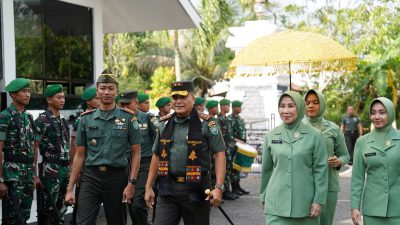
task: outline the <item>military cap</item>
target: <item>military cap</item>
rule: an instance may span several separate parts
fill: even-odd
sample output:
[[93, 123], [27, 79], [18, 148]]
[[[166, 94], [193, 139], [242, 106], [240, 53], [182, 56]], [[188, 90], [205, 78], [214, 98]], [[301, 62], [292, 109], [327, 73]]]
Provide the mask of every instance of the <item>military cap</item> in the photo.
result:
[[140, 93], [139, 95], [138, 93], [138, 97], [139, 103], [142, 103], [149, 99], [149, 95], [144, 93]]
[[129, 91], [119, 94], [119, 102], [124, 103], [130, 103], [132, 100], [133, 99], [138, 97], [137, 91]]
[[214, 108], [214, 107], [218, 106], [218, 101], [214, 100], [211, 100], [207, 102], [206, 107], [208, 109]]
[[178, 82], [173, 82], [171, 85], [172, 93], [171, 91], [171, 96], [176, 95], [187, 96], [189, 93], [194, 91], [194, 87], [193, 82], [189, 81], [180, 81]]
[[91, 88], [87, 88], [81, 95], [81, 99], [84, 101], [88, 101], [96, 97], [97, 93], [96, 92], [96, 88], [94, 87], [89, 87]]
[[241, 107], [243, 103], [244, 102], [242, 102], [238, 100], [234, 100], [233, 102], [232, 100], [232, 107]]
[[170, 103], [170, 99], [171, 101], [170, 97], [161, 97], [161, 99], [160, 97], [156, 103], [156, 107], [160, 108], [161, 107], [165, 106], [166, 104]]
[[44, 94], [46, 97], [50, 97], [53, 96], [58, 93], [63, 92], [63, 88], [61, 84], [51, 84], [53, 85], [48, 85], [44, 92]]
[[230, 105], [231, 101], [230, 103], [230, 100], [226, 99], [221, 99], [223, 100], [220, 100], [219, 104], [222, 106]]
[[103, 71], [100, 75], [97, 80], [97, 83], [114, 83], [118, 84], [118, 81], [114, 74], [113, 74], [111, 70], [107, 69]]
[[22, 89], [30, 86], [30, 81], [29, 79], [21, 78], [17, 78], [12, 81], [5, 87], [5, 91], [10, 92], [14, 92], [18, 91]]
[[195, 101], [194, 105], [196, 106], [201, 105], [205, 103], [205, 99], [199, 96], [195, 98]]

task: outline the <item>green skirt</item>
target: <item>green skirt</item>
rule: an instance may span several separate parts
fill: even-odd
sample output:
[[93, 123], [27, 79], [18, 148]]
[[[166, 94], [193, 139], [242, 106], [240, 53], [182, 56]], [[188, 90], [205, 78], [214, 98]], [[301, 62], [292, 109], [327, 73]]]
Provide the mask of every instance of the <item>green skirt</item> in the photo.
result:
[[400, 217], [383, 217], [369, 216], [365, 216], [364, 214], [363, 219], [364, 225], [400, 225]]
[[306, 217], [302, 218], [298, 218], [284, 217], [274, 215], [266, 214], [266, 220], [265, 218], [266, 224], [267, 225], [319, 225], [320, 221], [320, 219], [319, 217], [313, 218]]

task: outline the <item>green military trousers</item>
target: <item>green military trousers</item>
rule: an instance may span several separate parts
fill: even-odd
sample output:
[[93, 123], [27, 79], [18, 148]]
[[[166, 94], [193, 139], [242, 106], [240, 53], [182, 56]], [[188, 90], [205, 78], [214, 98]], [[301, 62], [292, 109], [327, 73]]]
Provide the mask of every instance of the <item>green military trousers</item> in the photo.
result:
[[19, 216], [15, 207], [14, 200], [18, 201], [19, 206], [21, 215], [25, 223], [30, 217], [30, 214], [33, 197], [33, 182], [21, 181], [17, 181], [13, 182], [6, 182], [7, 187], [9, 191], [9, 199], [3, 199], [2, 212], [2, 225], [18, 225], [20, 224], [19, 220]]
[[336, 206], [337, 202], [338, 192], [336, 192], [328, 191], [326, 203], [326, 205], [322, 206], [320, 217], [320, 225], [332, 225], [335, 214]]
[[312, 218], [309, 217], [299, 218], [284, 217], [268, 214], [266, 214], [266, 220], [265, 218], [266, 224], [267, 225], [319, 225], [320, 223], [320, 217]]

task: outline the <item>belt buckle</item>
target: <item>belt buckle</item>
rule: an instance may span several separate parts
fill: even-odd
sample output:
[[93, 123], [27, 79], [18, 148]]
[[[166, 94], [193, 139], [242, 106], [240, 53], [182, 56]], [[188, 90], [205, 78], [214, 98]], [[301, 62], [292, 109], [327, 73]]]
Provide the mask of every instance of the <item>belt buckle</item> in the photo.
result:
[[185, 177], [181, 176], [177, 177], [176, 176], [176, 181], [179, 183], [185, 183], [186, 180]]
[[107, 171], [107, 167], [105, 166], [98, 166], [99, 171], [102, 172], [106, 172]]

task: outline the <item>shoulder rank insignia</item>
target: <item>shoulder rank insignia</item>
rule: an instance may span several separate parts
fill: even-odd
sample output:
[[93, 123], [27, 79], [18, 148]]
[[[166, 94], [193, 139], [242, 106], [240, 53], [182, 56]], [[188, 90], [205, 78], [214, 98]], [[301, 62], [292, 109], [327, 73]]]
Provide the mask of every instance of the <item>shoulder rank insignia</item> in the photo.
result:
[[203, 113], [199, 113], [199, 117], [200, 119], [208, 121], [209, 120], [211, 116]]
[[122, 110], [130, 114], [134, 115], [135, 113], [135, 112], [129, 109], [125, 108], [119, 108]]
[[170, 114], [166, 115], [160, 118], [160, 122], [163, 121], [167, 120], [171, 118], [173, 114]]
[[95, 109], [91, 110], [89, 110], [81, 113], [80, 116], [86, 115], [91, 113], [97, 110]]

